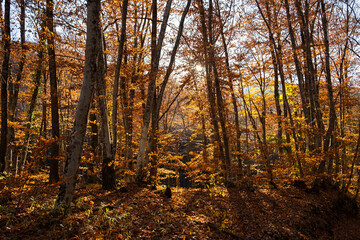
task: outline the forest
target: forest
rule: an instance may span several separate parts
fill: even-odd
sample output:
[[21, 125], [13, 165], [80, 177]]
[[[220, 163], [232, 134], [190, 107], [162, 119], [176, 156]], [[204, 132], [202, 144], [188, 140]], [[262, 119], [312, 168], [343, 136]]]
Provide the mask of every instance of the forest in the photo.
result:
[[0, 239], [360, 239], [359, 195], [360, 177], [360, 2], [355, 0], [176, 0], [0, 0], [0, 72], [1, 78], [0, 123]]

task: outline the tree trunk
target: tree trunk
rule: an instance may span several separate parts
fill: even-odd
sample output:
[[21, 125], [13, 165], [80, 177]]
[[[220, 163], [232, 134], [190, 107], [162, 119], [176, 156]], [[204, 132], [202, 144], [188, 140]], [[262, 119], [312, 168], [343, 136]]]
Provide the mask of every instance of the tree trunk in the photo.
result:
[[89, 111], [94, 91], [94, 84], [96, 80], [98, 70], [97, 61], [99, 53], [99, 45], [102, 44], [99, 40], [101, 35], [100, 20], [101, 5], [100, 0], [87, 0], [87, 32], [85, 58], [84, 79], [79, 100], [76, 111], [73, 133], [71, 136], [65, 168], [64, 175], [64, 181], [60, 187], [59, 193], [55, 204], [55, 208], [63, 207], [68, 208], [73, 199], [76, 180], [76, 173], [79, 167], [83, 144], [86, 131]]
[[111, 147], [110, 133], [108, 121], [108, 116], [106, 95], [105, 67], [104, 50], [102, 33], [100, 33], [98, 41], [99, 42], [98, 49], [97, 65], [96, 80], [96, 86], [100, 111], [101, 121], [101, 139], [100, 141], [103, 147], [102, 150], [103, 150], [102, 179], [102, 187], [107, 190], [114, 189], [116, 186], [115, 170], [114, 165], [114, 160]]
[[[131, 171], [135, 171], [135, 162], [133, 150], [133, 114], [134, 108], [135, 88], [135, 84], [138, 83], [139, 77], [142, 74], [140, 66], [144, 63], [144, 54], [141, 50], [140, 53], [135, 53], [133, 56], [133, 70], [131, 78], [131, 84], [129, 102], [129, 106], [125, 128], [126, 143], [125, 144], [125, 158], [127, 162], [127, 166]], [[139, 36], [136, 37], [134, 41], [134, 49], [143, 49], [145, 42], [145, 38], [149, 29], [150, 22], [147, 18], [147, 12], [142, 4], [141, 15], [139, 16], [144, 16], [139, 24], [137, 20], [138, 16], [137, 7], [135, 10], [135, 17], [134, 28], [135, 32], [139, 32]], [[145, 109], [145, 93], [144, 86], [142, 83], [140, 86], [141, 98], [143, 101], [142, 108]], [[130, 183], [135, 181], [134, 175], [128, 175], [127, 178]]]
[[209, 21], [208, 25], [209, 31], [209, 56], [215, 80], [215, 85], [217, 105], [219, 116], [220, 124], [222, 132], [224, 145], [225, 157], [224, 167], [225, 173], [225, 182], [229, 182], [231, 174], [231, 156], [228, 136], [227, 132], [226, 123], [225, 109], [220, 82], [219, 76], [215, 60], [215, 56], [213, 36], [212, 27], [212, 23], [213, 7], [212, 0], [210, 0], [209, 5], [209, 16], [208, 14]]
[[1, 75], [2, 79], [1, 84], [1, 120], [0, 153], [0, 172], [3, 172], [5, 170], [6, 160], [7, 142], [8, 122], [7, 124], [8, 118], [8, 105], [7, 107], [8, 102], [7, 89], [8, 81], [10, 73], [9, 67], [10, 63], [10, 0], [5, 0], [5, 5], [4, 28], [3, 36], [4, 52], [4, 56], [2, 66], [2, 70]]
[[[173, 70], [173, 66], [175, 62], [176, 54], [179, 46], [183, 31], [185, 19], [190, 7], [192, 0], [188, 0], [187, 4], [184, 10], [179, 24], [179, 28], [174, 46], [171, 55], [169, 64], [163, 81], [161, 87], [158, 97], [156, 98], [156, 102], [153, 114], [152, 127], [149, 142], [150, 147], [149, 148], [154, 154], [157, 148], [156, 133], [158, 129], [159, 120], [161, 105], [162, 107], [162, 102], [166, 87], [171, 74]], [[156, 179], [157, 163], [156, 154], [152, 155], [151, 179]]]
[[289, 5], [288, 0], [285, 0], [285, 4], [287, 20], [288, 27], [291, 43], [292, 50], [293, 54], [293, 58], [295, 65], [298, 81], [298, 83], [302, 105], [303, 110], [305, 118], [305, 119], [308, 125], [311, 121], [310, 116], [309, 101], [308, 96], [305, 92], [305, 88], [304, 79], [301, 67], [301, 64], [299, 60], [298, 55], [296, 50], [297, 48], [294, 30], [293, 29], [291, 21], [290, 9]]
[[44, 27], [45, 22], [42, 22], [41, 31], [39, 35], [38, 58], [34, 76], [34, 87], [32, 95], [30, 101], [26, 119], [26, 130], [25, 134], [24, 143], [25, 143], [22, 149], [22, 153], [19, 168], [19, 172], [21, 172], [24, 164], [26, 161], [28, 150], [30, 139], [31, 125], [33, 113], [36, 106], [36, 102], [38, 95], [39, 89], [41, 82], [41, 77], [43, 70], [44, 72], [43, 66], [44, 50], [45, 46], [44, 33]]
[[50, 87], [51, 101], [51, 112], [52, 134], [52, 138], [55, 140], [51, 147], [50, 160], [50, 171], [49, 182], [52, 183], [59, 181], [58, 165], [59, 149], [59, 139], [60, 135], [59, 122], [59, 106], [58, 99], [57, 82], [56, 69], [55, 48], [53, 16], [53, 0], [46, 0], [46, 18], [47, 28], [49, 32], [46, 34], [47, 38], [47, 43], [49, 62]]
[[[330, 140], [336, 141], [333, 136], [333, 132], [335, 129], [336, 116], [334, 99], [333, 94], [332, 82], [331, 78], [330, 59], [330, 54], [328, 34], [328, 23], [326, 13], [326, 6], [323, 0], [321, 0], [322, 21], [324, 38], [325, 52], [325, 68], [327, 88], [328, 92], [329, 104], [329, 123], [327, 131], [324, 140], [323, 148], [323, 152], [327, 155], [329, 150]], [[319, 169], [320, 173], [324, 172], [325, 168], [325, 158], [320, 162]]]
[[98, 133], [98, 126], [96, 122], [97, 120], [96, 113], [96, 106], [95, 99], [93, 99], [92, 106], [91, 105], [92, 110], [90, 110], [89, 125], [90, 123], [91, 130], [91, 134], [90, 145], [93, 152], [96, 157], [98, 154], [99, 149], [98, 144], [99, 146]]
[[198, 5], [200, 14], [200, 20], [202, 36], [202, 40], [205, 60], [206, 65], [205, 66], [206, 83], [207, 91], [207, 97], [210, 104], [209, 109], [210, 107], [210, 116], [212, 124], [214, 129], [215, 135], [215, 141], [214, 145], [216, 146], [214, 157], [215, 159], [215, 163], [217, 166], [218, 156], [223, 161], [225, 161], [224, 149], [221, 141], [220, 132], [217, 119], [217, 113], [215, 107], [216, 106], [215, 97], [213, 90], [213, 84], [211, 80], [210, 69], [210, 64], [211, 65], [208, 48], [208, 35], [206, 26], [205, 15], [204, 5], [202, 0], [197, 0]]
[[43, 91], [42, 108], [42, 118], [40, 132], [40, 136], [41, 136], [45, 139], [47, 139], [47, 102], [46, 98], [47, 92], [47, 76], [46, 71], [43, 71]]
[[[275, 76], [275, 92], [279, 90], [277, 89], [278, 79], [280, 75], [282, 88], [283, 98], [284, 120], [289, 117], [295, 144], [296, 153], [299, 171], [301, 178], [303, 175], [302, 168], [300, 159], [298, 155], [298, 142], [294, 126], [291, 110], [289, 105], [288, 100], [286, 89], [285, 74], [284, 75], [283, 65], [282, 58], [283, 60], [282, 51], [282, 47], [278, 36], [276, 43], [274, 33], [272, 27], [273, 24], [272, 15], [268, 2], [265, 3], [267, 18], [265, 16], [262, 10], [258, 1], [256, 1], [258, 8], [263, 19], [267, 27], [269, 34], [270, 46], [271, 50], [271, 54], [274, 67]], [[290, 144], [290, 134], [286, 132], [286, 139], [288, 144]], [[287, 153], [291, 155], [291, 148], [287, 146]], [[277, 111], [281, 111], [279, 102], [275, 105], [277, 105]], [[275, 24], [275, 29], [279, 28]]]
[[[291, 110], [287, 95], [285, 77], [282, 60], [283, 59], [282, 50], [280, 42], [278, 42], [278, 47], [276, 53], [276, 57], [278, 64], [279, 68], [279, 72], [281, 80], [283, 96], [284, 118], [289, 117], [291, 129], [292, 129], [292, 133], [294, 141], [296, 158], [299, 171], [300, 177], [303, 177], [303, 171], [301, 159], [298, 152], [299, 152], [299, 146], [298, 142], [299, 142], [296, 131], [295, 126], [293, 119]], [[286, 137], [287, 139], [287, 143], [290, 144], [290, 137], [288, 133], [287, 133]], [[287, 151], [288, 154], [292, 154], [291, 147], [289, 147]]]
[[[19, 93], [20, 82], [22, 78], [26, 57], [25, 33], [25, 5], [24, 0], [20, 0], [20, 32], [21, 52], [21, 56], [19, 64], [19, 68], [17, 70], [16, 78], [15, 83], [10, 83], [9, 86], [9, 116], [8, 120], [11, 122], [15, 122], [15, 113], [17, 105]], [[13, 127], [9, 128], [8, 138], [8, 142], [11, 142], [14, 150], [15, 154], [12, 154], [12, 158], [15, 159], [17, 158], [16, 141], [15, 135], [15, 131]], [[13, 166], [14, 168], [14, 163]]]
[[302, 4], [299, 0], [295, 0], [295, 5], [297, 12], [300, 17], [300, 23], [302, 44], [304, 56], [306, 60], [305, 77], [305, 84], [306, 88], [310, 101], [310, 123], [312, 123], [313, 131], [316, 132], [313, 137], [314, 139], [312, 144], [310, 144], [310, 150], [314, 150], [317, 152], [321, 151], [322, 143], [322, 135], [325, 129], [322, 118], [322, 113], [320, 107], [315, 79], [316, 79], [316, 71], [314, 65], [312, 56], [311, 43], [311, 33], [309, 27], [309, 3], [305, 0], [305, 8], [303, 8]]
[[151, 70], [149, 76], [148, 94], [143, 117], [143, 124], [141, 133], [139, 141], [139, 148], [137, 158], [137, 177], [139, 182], [143, 181], [146, 176], [145, 168], [147, 164], [145, 156], [147, 137], [150, 121], [151, 113], [152, 108], [153, 110], [153, 105], [156, 88], [156, 76], [157, 70], [156, 61], [156, 57], [157, 50], [156, 52], [157, 22], [157, 0], [152, 0], [152, 21], [151, 44]]
[[349, 39], [348, 34], [349, 36], [350, 8], [349, 3], [347, 3], [346, 10], [346, 22], [345, 24], [346, 36], [344, 48], [342, 52], [342, 56], [340, 65], [339, 70], [339, 117], [340, 139], [337, 144], [341, 147], [341, 152], [339, 152], [339, 148], [335, 150], [337, 155], [335, 161], [336, 166], [335, 167], [335, 174], [338, 174], [340, 166], [340, 158], [345, 159], [346, 151], [346, 147], [344, 142], [345, 136], [345, 120], [346, 106], [344, 102], [344, 91], [346, 87], [345, 80], [348, 72], [347, 67], [347, 51], [349, 47]]
[[[273, 32], [272, 31], [272, 26], [273, 24], [268, 2], [264, 3], [266, 4], [266, 7], [267, 19], [264, 14], [258, 0], [256, 0], [256, 4], [268, 30], [268, 33], [270, 44], [269, 44], [274, 71], [274, 96], [277, 115], [277, 121], [278, 125], [277, 134], [277, 140], [278, 148], [282, 153], [282, 112], [280, 104], [279, 85], [279, 67], [278, 62], [276, 58], [276, 46]], [[286, 118], [286, 111], [284, 108], [284, 118]]]
[[145, 107], [143, 118], [143, 123], [139, 143], [139, 148], [137, 158], [137, 177], [140, 182], [144, 180], [147, 174], [144, 170], [148, 163], [145, 155], [147, 142], [147, 138], [153, 106], [154, 102], [156, 87], [156, 81], [163, 40], [165, 35], [168, 20], [170, 13], [171, 8], [172, 0], [167, 0], [163, 20], [160, 31], [158, 41], [157, 40], [157, 0], [153, 0], [152, 5], [152, 22], [151, 45], [151, 69], [149, 75], [149, 79], [148, 94]]
[[127, 16], [128, 0], [124, 0], [123, 3], [122, 9], [121, 28], [121, 32], [119, 42], [118, 55], [116, 68], [115, 72], [115, 76], [113, 90], [113, 102], [112, 123], [112, 149], [114, 160], [116, 156], [117, 144], [117, 128], [118, 118], [117, 114], [118, 110], [118, 95], [119, 83], [120, 73], [122, 61], [123, 52], [126, 39], [126, 20]]
[[239, 165], [239, 169], [242, 176], [242, 174], [243, 170], [241, 156], [240, 158], [241, 146], [240, 140], [241, 136], [239, 114], [236, 97], [235, 94], [234, 90], [233, 79], [230, 67], [230, 60], [228, 51], [228, 47], [226, 43], [225, 35], [224, 30], [224, 24], [221, 19], [219, 2], [217, 1], [216, 0], [217, 8], [217, 12], [218, 18], [220, 21], [220, 33], [223, 47], [224, 47], [226, 70], [229, 83], [231, 97], [234, 113], [235, 120], [236, 142], [236, 154], [235, 154]]

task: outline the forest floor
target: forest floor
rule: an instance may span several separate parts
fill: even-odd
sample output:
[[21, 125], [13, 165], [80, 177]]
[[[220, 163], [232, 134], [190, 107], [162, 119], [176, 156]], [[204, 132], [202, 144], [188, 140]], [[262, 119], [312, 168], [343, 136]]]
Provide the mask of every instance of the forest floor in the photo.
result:
[[247, 191], [234, 188], [215, 187], [210, 189], [187, 189], [173, 188], [171, 200], [165, 197], [162, 189], [154, 191], [149, 188], [135, 185], [128, 186], [126, 191], [121, 190], [108, 191], [102, 190], [100, 185], [77, 185], [76, 198], [71, 214], [65, 216], [53, 213], [53, 208], [59, 186], [48, 184], [46, 174], [18, 178], [10, 178], [0, 181], [0, 239], [183, 239], [345, 239], [360, 239], [360, 218], [344, 213], [340, 206], [336, 207], [337, 192], [331, 189], [323, 190], [318, 193], [308, 193], [303, 189], [298, 189], [294, 187], [282, 187], [278, 189], [257, 188], [253, 191]]

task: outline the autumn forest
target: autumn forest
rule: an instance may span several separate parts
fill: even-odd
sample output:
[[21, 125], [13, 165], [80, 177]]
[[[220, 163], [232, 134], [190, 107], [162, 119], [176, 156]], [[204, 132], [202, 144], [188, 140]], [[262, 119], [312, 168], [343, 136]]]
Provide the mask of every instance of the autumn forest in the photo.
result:
[[0, 238], [9, 239], [287, 239], [359, 239], [358, 197], [360, 181], [360, 2], [356, 0], [133, 0], [13, 0], [1, 0], [0, 19], [1, 34], [0, 67], [1, 82], [0, 171]]

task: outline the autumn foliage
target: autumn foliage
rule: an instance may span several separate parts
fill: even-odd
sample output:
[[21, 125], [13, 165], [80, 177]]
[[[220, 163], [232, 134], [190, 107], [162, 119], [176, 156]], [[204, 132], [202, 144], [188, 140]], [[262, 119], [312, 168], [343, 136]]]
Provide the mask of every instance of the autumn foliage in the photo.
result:
[[[5, 0], [1, 8], [1, 60], [0, 203], [1, 235], [13, 239], [39, 235], [47, 239], [58, 234], [59, 238], [89, 238], [216, 239], [356, 239], [352, 232], [359, 225], [357, 200], [360, 187], [359, 53], [359, 5], [358, 1], [292, 0], [254, 0], [250, 1], [198, 0], [177, 1], [173, 0], [115, 0], [109, 1]], [[339, 227], [339, 218], [346, 222]]]

